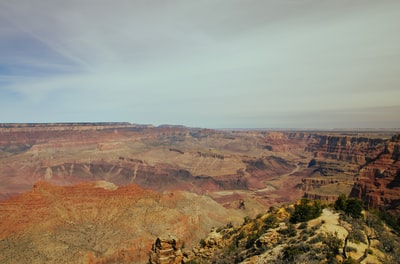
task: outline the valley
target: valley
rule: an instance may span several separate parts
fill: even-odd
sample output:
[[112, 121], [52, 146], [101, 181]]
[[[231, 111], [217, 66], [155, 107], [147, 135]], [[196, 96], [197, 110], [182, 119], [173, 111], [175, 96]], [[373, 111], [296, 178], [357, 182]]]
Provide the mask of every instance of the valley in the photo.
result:
[[0, 124], [0, 247], [3, 254], [0, 262], [7, 263], [29, 259], [29, 263], [60, 262], [66, 256], [68, 264], [84, 260], [88, 263], [146, 263], [151, 246], [156, 238], [171, 235], [185, 242], [185, 247], [192, 247], [214, 227], [230, 224], [240, 224], [244, 217], [255, 217], [273, 207], [287, 206], [303, 197], [332, 204], [341, 194], [362, 199], [366, 206], [386, 211], [397, 217], [399, 213], [400, 138], [398, 131], [382, 130], [353, 131], [271, 130], [217, 130], [166, 125], [157, 127], [127, 123], [51, 123], [47, 124]]

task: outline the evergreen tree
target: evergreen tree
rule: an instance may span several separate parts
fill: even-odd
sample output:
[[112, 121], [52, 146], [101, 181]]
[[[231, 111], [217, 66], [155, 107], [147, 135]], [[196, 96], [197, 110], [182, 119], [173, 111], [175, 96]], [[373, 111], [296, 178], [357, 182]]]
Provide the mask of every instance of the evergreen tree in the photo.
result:
[[340, 196], [338, 198], [335, 202], [334, 207], [336, 210], [340, 210], [344, 211], [346, 208], [346, 201], [347, 199], [345, 194], [340, 194]]
[[303, 198], [300, 202], [300, 204], [295, 204], [295, 209], [292, 215], [291, 216], [290, 220], [292, 223], [303, 222], [316, 218], [321, 215], [322, 211], [322, 209], [320, 201], [314, 201], [313, 203], [309, 200], [305, 198]]
[[346, 213], [354, 218], [359, 218], [363, 215], [361, 214], [362, 210], [362, 202], [358, 199], [352, 198], [347, 200], [346, 205], [345, 211]]

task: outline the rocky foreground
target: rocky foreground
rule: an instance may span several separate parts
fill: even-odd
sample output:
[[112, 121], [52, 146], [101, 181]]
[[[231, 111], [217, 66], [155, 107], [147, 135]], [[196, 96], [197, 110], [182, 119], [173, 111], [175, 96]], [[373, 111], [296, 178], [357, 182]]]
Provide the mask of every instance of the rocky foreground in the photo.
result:
[[[246, 218], [242, 225], [238, 226], [229, 225], [214, 230], [195, 247], [191, 251], [183, 250], [183, 259], [190, 263], [244, 263], [248, 264], [265, 263], [273, 263], [277, 264], [286, 263], [399, 263], [400, 255], [397, 249], [400, 245], [400, 237], [392, 233], [391, 229], [384, 225], [375, 214], [365, 211], [362, 217], [355, 218], [330, 208], [323, 209], [322, 214], [314, 219], [293, 223], [290, 218], [293, 207], [289, 206], [271, 210], [267, 213], [260, 214], [254, 219]], [[150, 263], [179, 263], [172, 260], [181, 260], [180, 254], [175, 255], [171, 254], [170, 262], [162, 262], [162, 255], [161, 262], [154, 262], [150, 257]]]

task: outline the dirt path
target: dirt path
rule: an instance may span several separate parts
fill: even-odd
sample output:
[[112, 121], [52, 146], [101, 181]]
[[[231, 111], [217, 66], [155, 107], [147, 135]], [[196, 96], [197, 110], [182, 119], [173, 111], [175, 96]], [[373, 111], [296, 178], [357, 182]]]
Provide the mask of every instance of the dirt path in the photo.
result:
[[333, 233], [337, 232], [337, 236], [344, 241], [347, 236], [348, 232], [344, 227], [340, 225], [339, 218], [339, 213], [335, 213], [332, 211], [328, 209], [323, 209], [321, 216], [314, 220], [311, 220], [310, 225], [315, 224], [319, 222], [323, 222], [322, 227], [321, 225], [321, 230], [327, 233]]

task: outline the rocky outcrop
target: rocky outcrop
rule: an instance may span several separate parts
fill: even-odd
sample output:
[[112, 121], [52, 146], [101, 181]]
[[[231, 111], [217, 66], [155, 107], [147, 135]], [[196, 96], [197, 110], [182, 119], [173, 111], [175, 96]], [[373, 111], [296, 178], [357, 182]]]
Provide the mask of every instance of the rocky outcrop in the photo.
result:
[[392, 138], [383, 151], [364, 166], [361, 168], [359, 177], [352, 190], [351, 196], [360, 198], [364, 201], [366, 206], [388, 211], [395, 213], [400, 213], [400, 163], [399, 159], [400, 155], [400, 134], [396, 134]]
[[149, 256], [149, 264], [179, 264], [183, 263], [183, 255], [181, 249], [180, 241], [172, 236], [169, 236], [164, 238], [157, 238], [152, 247]]
[[248, 264], [267, 263], [350, 263], [354, 262], [377, 263], [398, 263], [398, 253], [395, 249], [399, 247], [400, 243], [399, 236], [388, 227], [383, 227], [378, 218], [371, 217], [369, 213], [365, 211], [368, 221], [362, 218], [356, 221], [349, 217], [342, 217], [341, 213], [336, 211], [332, 208], [325, 208], [317, 218], [299, 223], [293, 223], [293, 205], [287, 205], [278, 209], [271, 208], [268, 213], [259, 213], [255, 219], [245, 218], [243, 223], [239, 226], [227, 225], [214, 230], [194, 248], [188, 263], [244, 263]]
[[221, 249], [225, 246], [225, 241], [222, 234], [216, 231], [216, 229], [212, 229], [211, 231], [206, 238], [201, 240], [200, 245], [197, 246], [193, 248], [193, 252], [195, 256], [205, 259], [210, 259], [216, 251], [220, 250]]

